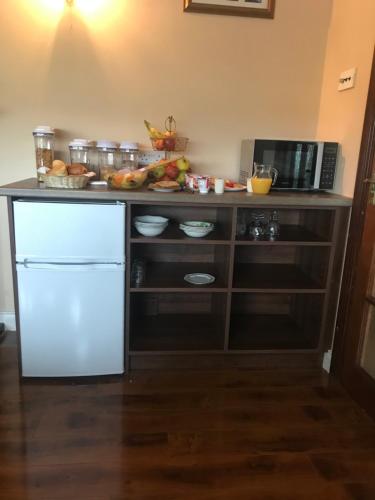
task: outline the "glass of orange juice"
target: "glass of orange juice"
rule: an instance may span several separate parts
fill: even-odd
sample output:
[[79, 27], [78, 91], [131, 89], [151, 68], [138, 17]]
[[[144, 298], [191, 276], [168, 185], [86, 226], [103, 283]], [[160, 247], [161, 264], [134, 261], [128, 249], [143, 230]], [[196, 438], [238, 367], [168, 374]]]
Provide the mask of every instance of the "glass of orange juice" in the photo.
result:
[[272, 185], [275, 183], [278, 175], [278, 173], [276, 169], [268, 165], [254, 163], [254, 172], [251, 178], [251, 182], [253, 193], [258, 194], [268, 194]]

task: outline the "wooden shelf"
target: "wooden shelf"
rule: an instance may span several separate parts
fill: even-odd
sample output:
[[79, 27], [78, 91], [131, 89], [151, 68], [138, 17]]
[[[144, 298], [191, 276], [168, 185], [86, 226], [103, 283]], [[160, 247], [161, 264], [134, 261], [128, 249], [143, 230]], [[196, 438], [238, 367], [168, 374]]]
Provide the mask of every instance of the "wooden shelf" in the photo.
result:
[[309, 292], [316, 291], [323, 294], [326, 290], [294, 264], [252, 263], [235, 263], [233, 283], [233, 291], [276, 291], [283, 290], [294, 293], [300, 292], [305, 290]]
[[259, 315], [255, 314], [232, 314], [229, 341], [229, 350], [284, 350], [296, 349], [300, 350], [316, 348], [319, 332], [314, 332], [315, 336], [308, 335], [293, 319], [291, 316], [282, 314]]
[[163, 244], [167, 243], [182, 244], [193, 244], [197, 245], [202, 244], [230, 244], [230, 240], [226, 236], [224, 231], [219, 229], [213, 231], [206, 236], [201, 238], [188, 237], [182, 230], [180, 230], [177, 224], [170, 223], [164, 232], [160, 235], [156, 237], [146, 237], [137, 232], [137, 231], [134, 227], [132, 228], [130, 242], [133, 243], [142, 243]]
[[[138, 287], [131, 286], [130, 291], [133, 292], [157, 291], [190, 292], [223, 292], [227, 291], [227, 282], [222, 277], [218, 265], [207, 263], [198, 263], [194, 262], [186, 263], [170, 263], [154, 262], [148, 264], [146, 270], [146, 278], [144, 284]], [[207, 273], [212, 275], [216, 278], [214, 283], [207, 285], [192, 285], [184, 280], [184, 276], [190, 273]]]
[[[196, 354], [203, 359], [220, 355], [227, 357], [256, 356], [263, 351], [270, 356], [280, 353], [285, 356], [313, 356], [327, 348], [327, 339], [334, 326], [335, 297], [327, 291], [338, 290], [338, 279], [343, 253], [347, 214], [328, 207], [277, 207], [281, 224], [280, 238], [276, 240], [253, 240], [249, 236], [239, 237], [234, 235], [236, 222], [240, 220], [247, 224], [252, 219], [254, 210], [264, 211], [267, 217], [274, 207], [232, 206], [227, 207], [183, 204], [179, 205], [158, 203], [151, 205], [144, 203], [130, 203], [128, 214], [128, 257], [130, 264], [136, 259], [143, 259], [147, 264], [145, 282], [137, 288], [128, 282], [128, 326], [127, 353], [136, 360], [161, 356], [170, 360]], [[166, 217], [171, 221], [163, 234], [153, 238], [141, 236], [131, 224], [136, 215], [157, 215]], [[179, 223], [187, 220], [206, 220], [214, 223], [216, 229], [205, 238], [190, 238], [179, 229]], [[184, 281], [184, 275], [195, 272], [212, 274], [216, 279], [213, 284], [206, 286], [192, 285]]]
[[247, 235], [243, 236], [236, 236], [236, 244], [241, 245], [286, 245], [292, 243], [295, 245], [314, 246], [331, 246], [333, 242], [323, 238], [302, 226], [292, 225], [282, 225], [280, 231], [280, 237], [275, 240], [270, 240], [265, 237], [259, 240], [254, 239]]
[[151, 351], [156, 353], [169, 352], [169, 353], [183, 351], [210, 351], [223, 350], [224, 346], [224, 329], [218, 317], [212, 314], [163, 314], [155, 316], [145, 316], [134, 319], [133, 327], [130, 337], [130, 354], [136, 354], [136, 352], [143, 352]]

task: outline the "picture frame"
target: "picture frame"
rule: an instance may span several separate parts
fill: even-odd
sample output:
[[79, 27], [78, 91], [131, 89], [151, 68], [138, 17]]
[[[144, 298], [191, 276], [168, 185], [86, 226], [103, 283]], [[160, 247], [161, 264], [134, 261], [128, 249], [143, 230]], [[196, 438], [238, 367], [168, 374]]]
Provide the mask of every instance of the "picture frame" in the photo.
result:
[[225, 15], [238, 16], [253, 17], [266, 18], [270, 19], [274, 18], [275, 4], [275, 0], [184, 0], [184, 12], [204, 13]]

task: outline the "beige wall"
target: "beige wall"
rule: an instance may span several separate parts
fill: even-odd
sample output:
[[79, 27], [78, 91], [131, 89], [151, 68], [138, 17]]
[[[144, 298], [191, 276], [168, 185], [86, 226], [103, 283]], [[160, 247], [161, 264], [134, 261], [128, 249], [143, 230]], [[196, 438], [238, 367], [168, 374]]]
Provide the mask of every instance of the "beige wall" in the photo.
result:
[[[188, 154], [196, 171], [214, 173], [236, 177], [238, 170], [241, 138], [263, 136], [313, 138], [316, 134], [327, 34], [331, 12], [331, 0], [277, 0], [275, 20], [182, 13], [182, 0], [107, 0], [108, 10], [103, 12], [100, 23], [89, 18], [75, 17], [68, 13], [60, 19], [39, 8], [44, 0], [2, 0], [0, 4], [0, 48], [2, 67], [0, 89], [0, 184], [34, 175], [32, 129], [39, 124], [48, 124], [59, 129], [59, 148], [66, 151], [67, 141], [72, 137], [131, 139], [147, 144], [143, 118], [160, 125], [167, 115], [173, 113], [177, 120], [180, 132], [191, 138]], [[4, 203], [0, 204], [0, 312], [12, 310], [10, 271]], [[106, 18], [108, 12], [115, 12], [111, 20]]]
[[[375, 39], [375, 0], [334, 0], [325, 61], [321, 101], [317, 133], [317, 137], [338, 141], [342, 146], [342, 154], [335, 189], [339, 193], [350, 196], [353, 194], [366, 104]], [[338, 92], [337, 87], [340, 73], [353, 67], [357, 68], [356, 84], [354, 89]]]

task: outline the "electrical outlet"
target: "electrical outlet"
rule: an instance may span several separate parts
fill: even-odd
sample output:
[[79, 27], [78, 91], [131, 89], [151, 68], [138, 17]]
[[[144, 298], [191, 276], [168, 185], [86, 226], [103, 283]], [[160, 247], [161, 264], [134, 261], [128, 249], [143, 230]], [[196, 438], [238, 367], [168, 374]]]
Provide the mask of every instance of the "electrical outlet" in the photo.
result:
[[352, 68], [348, 70], [341, 73], [340, 76], [339, 80], [338, 91], [341, 91], [349, 89], [354, 87], [355, 83], [356, 72], [356, 68]]
[[140, 166], [147, 165], [148, 165], [157, 161], [166, 159], [166, 153], [163, 151], [155, 151], [151, 150], [153, 151], [140, 151], [138, 161]]

